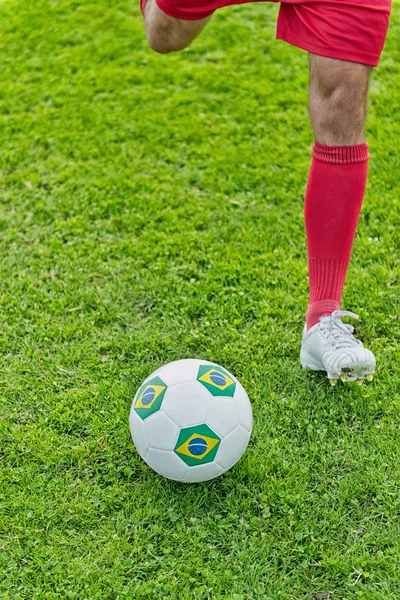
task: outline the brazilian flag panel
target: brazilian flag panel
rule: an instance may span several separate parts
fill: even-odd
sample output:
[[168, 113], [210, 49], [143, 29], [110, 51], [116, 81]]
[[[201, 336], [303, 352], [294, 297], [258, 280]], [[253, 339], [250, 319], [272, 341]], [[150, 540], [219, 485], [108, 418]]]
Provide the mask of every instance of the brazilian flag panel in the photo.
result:
[[145, 419], [152, 414], [160, 409], [164, 397], [168, 386], [158, 377], [155, 377], [143, 385], [138, 391], [134, 400], [134, 409], [139, 416], [143, 419]]
[[189, 466], [194, 466], [211, 462], [215, 459], [221, 439], [218, 435], [214, 432], [205, 424], [186, 428], [181, 430], [174, 450], [179, 457]]
[[236, 389], [236, 383], [229, 374], [222, 368], [218, 366], [206, 365], [201, 365], [198, 372], [197, 379], [213, 396], [224, 396], [233, 397]]

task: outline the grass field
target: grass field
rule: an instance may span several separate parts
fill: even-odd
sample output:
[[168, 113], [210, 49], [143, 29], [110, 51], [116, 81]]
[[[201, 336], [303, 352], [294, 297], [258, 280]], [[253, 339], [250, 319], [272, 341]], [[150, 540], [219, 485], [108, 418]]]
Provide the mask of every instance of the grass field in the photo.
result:
[[[330, 388], [323, 375], [302, 373], [297, 360], [307, 298], [307, 273], [302, 204], [312, 141], [307, 112], [308, 59], [305, 53], [274, 40], [277, 5], [249, 5], [220, 11], [195, 45], [179, 55], [158, 56], [146, 48], [138, 6], [125, 0], [6, 1], [1, 3], [1, 230], [0, 589], [1, 600], [176, 600], [398, 600], [400, 596], [400, 387], [399, 383], [400, 111], [400, 6], [395, 4], [390, 33], [381, 66], [373, 75], [368, 132], [371, 153], [370, 178], [343, 304], [362, 316], [357, 332], [378, 357], [378, 373], [371, 386]], [[240, 379], [251, 397], [255, 419], [252, 441], [244, 458], [228, 475], [209, 483], [187, 486], [161, 479], [140, 460], [131, 443], [127, 420], [134, 391], [148, 374], [162, 364], [183, 357], [202, 357], [222, 364]]]

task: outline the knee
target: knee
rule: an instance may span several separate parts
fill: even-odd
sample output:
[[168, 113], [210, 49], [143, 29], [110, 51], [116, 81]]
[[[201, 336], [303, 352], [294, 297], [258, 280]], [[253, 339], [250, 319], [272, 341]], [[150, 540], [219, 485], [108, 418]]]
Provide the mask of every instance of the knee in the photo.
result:
[[160, 36], [152, 32], [147, 32], [147, 41], [150, 48], [156, 52], [162, 54], [166, 54], [170, 53], [179, 49], [173, 44], [171, 39], [167, 36]]
[[173, 51], [173, 48], [166, 44], [161, 42], [160, 41], [156, 39], [148, 38], [148, 44], [151, 49], [156, 52], [160, 54], [167, 54]]
[[146, 28], [147, 41], [151, 49], [160, 54], [166, 54], [182, 50], [188, 46], [188, 41], [184, 39], [179, 33], [171, 27], [152, 27], [150, 26]]
[[337, 118], [348, 120], [356, 125], [360, 122], [364, 122], [366, 114], [367, 90], [362, 87], [358, 81], [343, 81], [343, 82], [322, 94], [320, 98], [321, 104], [321, 116], [323, 116], [326, 120], [330, 113]]
[[367, 111], [367, 88], [358, 81], [344, 80], [323, 88], [314, 90], [310, 97], [310, 108], [314, 129], [319, 132], [319, 138], [324, 138], [325, 142], [329, 139], [329, 144], [348, 145], [360, 143], [364, 136], [364, 130]]
[[174, 18], [167, 15], [159, 8], [154, 0], [146, 0], [145, 21], [146, 33], [149, 46], [156, 52], [163, 54], [182, 50], [188, 46], [204, 27], [208, 21], [210, 17], [194, 21], [187, 21]]

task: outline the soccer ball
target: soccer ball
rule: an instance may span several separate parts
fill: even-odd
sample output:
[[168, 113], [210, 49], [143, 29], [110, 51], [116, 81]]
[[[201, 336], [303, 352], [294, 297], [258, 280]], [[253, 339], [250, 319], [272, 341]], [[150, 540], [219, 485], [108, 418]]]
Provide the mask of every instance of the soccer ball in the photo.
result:
[[242, 456], [248, 444], [252, 428], [252, 409], [247, 393], [237, 379], [225, 369], [211, 362], [194, 359], [186, 359], [170, 363], [157, 370], [146, 379], [137, 392], [133, 401], [129, 419], [132, 438], [138, 452], [148, 465], [158, 473], [170, 479], [185, 482], [198, 482], [213, 479], [230, 469]]

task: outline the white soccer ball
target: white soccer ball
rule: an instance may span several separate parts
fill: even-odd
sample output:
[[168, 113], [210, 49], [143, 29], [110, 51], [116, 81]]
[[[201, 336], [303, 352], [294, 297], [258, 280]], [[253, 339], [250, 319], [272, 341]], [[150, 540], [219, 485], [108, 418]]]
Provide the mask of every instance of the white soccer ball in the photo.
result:
[[170, 363], [153, 372], [143, 383], [134, 397], [129, 419], [131, 435], [137, 451], [147, 464], [158, 473], [170, 479], [185, 482], [198, 482], [213, 479], [230, 469], [242, 456], [248, 444], [252, 428], [252, 409], [247, 393], [237, 379], [225, 369], [211, 362], [195, 359], [186, 359]]

